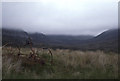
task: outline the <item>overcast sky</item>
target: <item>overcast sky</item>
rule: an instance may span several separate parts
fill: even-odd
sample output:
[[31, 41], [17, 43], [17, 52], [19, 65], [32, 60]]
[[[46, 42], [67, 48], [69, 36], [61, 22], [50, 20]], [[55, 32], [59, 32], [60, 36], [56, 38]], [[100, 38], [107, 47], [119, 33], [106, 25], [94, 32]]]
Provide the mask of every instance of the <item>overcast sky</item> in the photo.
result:
[[3, 27], [11, 28], [22, 29], [29, 32], [40, 32], [46, 34], [57, 34], [76, 35], [89, 35], [96, 35], [102, 32], [103, 31], [113, 28], [117, 28], [118, 26], [118, 0], [40, 0], [40, 2], [3, 2], [2, 5], [2, 23]]

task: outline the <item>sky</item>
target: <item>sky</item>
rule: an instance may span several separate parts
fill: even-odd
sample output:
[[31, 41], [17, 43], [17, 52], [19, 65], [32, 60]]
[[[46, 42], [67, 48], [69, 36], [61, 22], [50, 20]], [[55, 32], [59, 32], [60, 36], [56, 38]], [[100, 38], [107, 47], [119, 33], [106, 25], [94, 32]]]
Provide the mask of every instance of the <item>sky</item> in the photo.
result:
[[48, 34], [67, 35], [97, 35], [102, 32], [109, 29], [117, 28], [118, 26], [118, 0], [39, 0], [39, 2], [2, 2], [2, 27], [5, 28], [11, 28], [20, 29], [24, 30], [28, 32], [39, 32], [44, 34]]

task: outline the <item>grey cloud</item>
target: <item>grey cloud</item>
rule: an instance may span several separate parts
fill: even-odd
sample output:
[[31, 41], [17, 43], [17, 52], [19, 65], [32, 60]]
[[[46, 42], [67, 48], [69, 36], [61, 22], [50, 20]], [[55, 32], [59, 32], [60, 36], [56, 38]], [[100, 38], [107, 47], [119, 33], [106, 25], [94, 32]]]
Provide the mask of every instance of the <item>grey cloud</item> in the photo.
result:
[[100, 1], [96, 2], [95, 0], [90, 0], [93, 2], [86, 0], [86, 2], [78, 2], [81, 0], [69, 0], [72, 2], [68, 4], [56, 2], [57, 1], [52, 2], [52, 0], [50, 1], [45, 3], [44, 1], [38, 2], [39, 3], [31, 2], [6, 2], [2, 3], [2, 17], [3, 27], [16, 28], [22, 29], [27, 31], [30, 32], [41, 32], [47, 34], [65, 34], [76, 35], [87, 34], [96, 35], [101, 32], [105, 30], [113, 28], [117, 28], [118, 13], [117, 10], [117, 3], [113, 1], [115, 1], [116, 0], [112, 0], [109, 2], [108, 0], [104, 1]]

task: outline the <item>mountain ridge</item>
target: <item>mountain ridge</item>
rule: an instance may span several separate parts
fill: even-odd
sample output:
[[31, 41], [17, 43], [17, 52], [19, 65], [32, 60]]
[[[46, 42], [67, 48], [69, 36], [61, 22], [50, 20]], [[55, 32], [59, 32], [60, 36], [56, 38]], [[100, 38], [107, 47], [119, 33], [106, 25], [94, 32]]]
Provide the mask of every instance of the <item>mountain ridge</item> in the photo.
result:
[[[47, 35], [40, 33], [29, 33], [30, 38], [31, 37], [34, 44], [34, 47], [41, 47], [43, 46], [53, 48], [63, 48], [84, 50], [98, 50], [113, 51], [117, 52], [118, 50], [117, 51], [118, 47], [117, 49], [118, 43], [118, 30], [120, 29], [113, 29], [105, 31], [100, 34], [96, 36], [84, 35], [77, 36], [65, 35]], [[21, 31], [14, 30], [10, 29], [12, 30], [2, 28], [2, 35], [3, 39], [2, 41], [3, 45], [6, 43], [11, 41], [15, 43], [11, 44], [12, 45], [20, 44], [21, 46], [24, 45], [25, 41], [27, 38], [27, 36], [23, 33], [26, 31], [20, 30]]]

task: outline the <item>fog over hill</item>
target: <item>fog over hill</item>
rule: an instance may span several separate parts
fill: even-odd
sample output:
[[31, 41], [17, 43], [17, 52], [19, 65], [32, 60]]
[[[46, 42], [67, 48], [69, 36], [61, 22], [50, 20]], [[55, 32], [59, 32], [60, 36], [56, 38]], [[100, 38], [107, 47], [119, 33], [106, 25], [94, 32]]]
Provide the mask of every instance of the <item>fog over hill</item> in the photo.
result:
[[36, 47], [48, 47], [56, 49], [57, 48], [67, 48], [71, 49], [88, 50], [98, 50], [113, 51], [117, 52], [118, 38], [117, 34], [118, 22], [118, 0], [39, 0], [39, 2], [3, 2], [2, 5], [2, 15], [3, 41], [2, 40], [3, 45], [7, 43], [7, 42], [11, 42], [11, 46], [19, 45], [23, 46], [25, 44], [26, 40], [29, 37], [24, 32], [28, 32], [30, 37], [31, 37], [34, 44], [33, 46]]
[[[66, 35], [47, 35], [40, 33], [29, 33], [29, 35], [32, 39], [34, 46], [35, 47], [48, 47], [56, 49], [57, 48], [75, 49], [84, 50], [97, 50], [112, 51], [117, 52], [118, 50], [118, 36], [119, 38], [118, 34], [118, 32], [119, 34], [118, 29], [110, 29], [112, 30], [105, 31], [97, 36], [85, 35], [76, 36]], [[25, 44], [27, 37], [25, 33], [26, 32], [21, 30], [17, 30], [7, 29], [3, 28], [2, 31], [2, 35], [3, 39], [2, 41], [3, 45], [9, 42], [11, 42], [10, 46], [11, 45], [14, 46], [18, 45], [23, 46]]]

